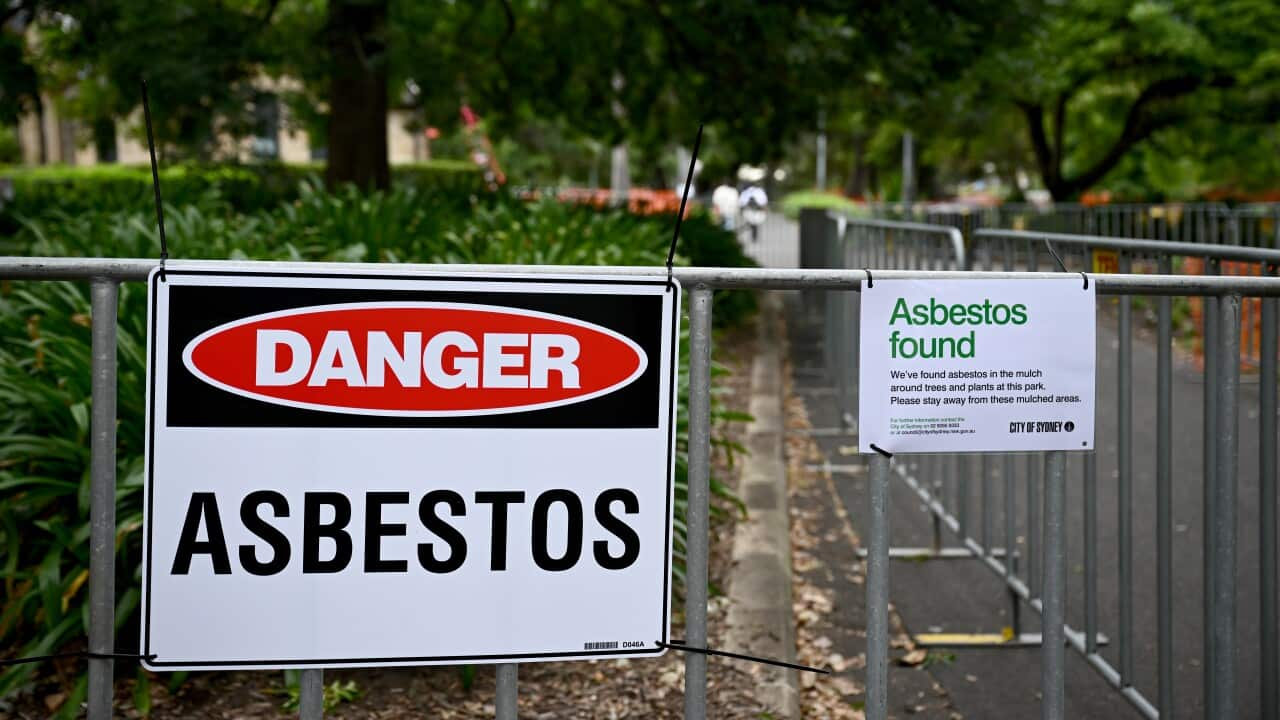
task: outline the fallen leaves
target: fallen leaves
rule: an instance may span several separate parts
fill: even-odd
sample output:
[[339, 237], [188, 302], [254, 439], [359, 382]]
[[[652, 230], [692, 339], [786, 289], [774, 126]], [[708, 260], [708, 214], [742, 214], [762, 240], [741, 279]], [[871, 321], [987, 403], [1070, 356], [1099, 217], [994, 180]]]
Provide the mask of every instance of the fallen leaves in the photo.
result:
[[908, 666], [917, 666], [925, 662], [928, 656], [928, 652], [923, 649], [915, 649], [897, 658], [897, 662], [901, 665]]
[[[832, 558], [851, 551], [860, 544], [843, 503], [838, 498], [833, 479], [822, 469], [829, 466], [812, 434], [805, 403], [792, 392], [789, 372], [786, 387], [787, 459], [792, 541], [793, 595], [798, 662], [811, 666], [828, 668], [832, 674], [820, 676], [804, 673], [799, 675], [802, 717], [865, 720], [866, 688], [862, 681], [867, 663], [864, 651], [847, 656], [840, 651], [864, 647], [865, 628], [848, 626], [850, 608], [839, 609], [839, 602], [851, 602], [856, 609], [861, 607], [861, 598], [847, 599], [848, 587], [865, 585], [864, 567], [859, 561], [832, 563]], [[952, 710], [946, 690], [923, 672], [913, 684], [921, 690], [911, 701], [894, 709], [894, 716], [916, 715], [959, 718]], [[889, 608], [892, 632], [891, 641], [900, 666], [908, 668], [927, 668], [933, 656], [916, 646], [891, 604]], [[839, 455], [856, 454], [856, 445], [838, 447]], [[852, 610], [852, 617], [861, 617], [860, 609]], [[915, 674], [911, 669], [894, 671]], [[840, 588], [839, 597], [832, 588]]]

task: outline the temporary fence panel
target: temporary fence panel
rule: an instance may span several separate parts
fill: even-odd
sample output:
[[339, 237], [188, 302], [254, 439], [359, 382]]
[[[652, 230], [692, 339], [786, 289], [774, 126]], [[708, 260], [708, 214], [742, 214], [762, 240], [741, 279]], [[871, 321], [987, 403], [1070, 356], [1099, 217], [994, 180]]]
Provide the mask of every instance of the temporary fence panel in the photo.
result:
[[968, 238], [977, 230], [996, 229], [1094, 235], [1129, 238], [1273, 248], [1280, 248], [1280, 203], [1251, 203], [1233, 207], [1220, 203], [1107, 203], [1103, 204], [1055, 203], [1048, 204], [1010, 203], [987, 207], [944, 203], [918, 203], [908, 207], [898, 203], [882, 203], [869, 206], [876, 217], [894, 220], [906, 220], [955, 227]]
[[[986, 229], [974, 231], [969, 238], [973, 270], [1006, 265], [1005, 258], [1012, 258], [1012, 266], [1029, 267], [1034, 263], [1056, 263], [1051, 253], [1055, 253], [1069, 271], [1076, 272], [1128, 272], [1194, 275], [1275, 276], [1280, 265], [1280, 250], [1252, 247], [1124, 239], [1100, 236]], [[1261, 363], [1264, 303], [1258, 298], [1246, 298], [1242, 305], [1241, 362], [1245, 369], [1257, 369]], [[1195, 340], [1194, 352], [1201, 355], [1214, 320], [1206, 302], [1193, 298], [1177, 310], [1190, 318], [1189, 339]]]
[[[1065, 457], [1059, 452], [1027, 457], [1028, 468], [1044, 463], [1044, 562], [1038, 590], [1032, 590], [1032, 572], [1014, 570], [971, 535], [967, 512], [951, 512], [933, 489], [920, 483], [922, 461], [909, 457], [893, 460], [877, 454], [870, 459], [872, 486], [868, 543], [867, 712], [871, 720], [884, 720], [888, 709], [889, 479], [892, 471], [914, 488], [944, 525], [961, 536], [964, 547], [1006, 581], [1009, 591], [1043, 614], [1047, 633], [1042, 674], [1045, 717], [1062, 717], [1065, 645], [1053, 641], [1059, 627], [1069, 643], [1149, 717], [1157, 717], [1153, 704], [1096, 651], [1092, 625], [1084, 633], [1065, 624]], [[707, 633], [708, 484], [710, 460], [711, 291], [722, 287], [840, 292], [824, 305], [827, 313], [846, 313], [836, 332], [856, 338], [857, 314], [847, 311], [870, 272], [852, 267], [874, 268], [875, 276], [893, 279], [1035, 280], [1044, 276], [1018, 272], [973, 273], [955, 269], [967, 265], [949, 231], [937, 236], [945, 249], [925, 256], [951, 270], [881, 270], [866, 254], [873, 242], [854, 248], [834, 237], [834, 228], [823, 243], [840, 251], [843, 269], [743, 269], [677, 268], [673, 274], [689, 292], [690, 343], [689, 478], [686, 621], [687, 645], [705, 648]], [[91, 585], [89, 714], [93, 720], [111, 717], [114, 590], [110, 583], [114, 576], [115, 346], [117, 289], [120, 282], [144, 280], [156, 263], [152, 260], [0, 258], [0, 280], [88, 280], [93, 291], [93, 408]], [[1237, 363], [1227, 360], [1206, 377], [1218, 430], [1205, 436], [1215, 453], [1214, 482], [1206, 485], [1214, 504], [1211, 587], [1215, 610], [1209, 615], [1216, 640], [1205, 666], [1217, 718], [1235, 716], [1235, 530]], [[1219, 356], [1232, 359], [1238, 348], [1239, 297], [1280, 297], [1280, 280], [1257, 277], [1190, 277], [1113, 275], [1092, 277], [1099, 295], [1203, 296], [1217, 298]], [[496, 273], [589, 273], [593, 275], [652, 275], [653, 268], [510, 266], [402, 266], [401, 271], [437, 274]], [[706, 718], [706, 656], [689, 652], [685, 657], [685, 717]], [[516, 717], [517, 666], [497, 665], [498, 718]], [[301, 714], [306, 718], [321, 717], [322, 670], [303, 672]], [[884, 225], [878, 231], [882, 239], [897, 230], [908, 248], [923, 246], [938, 230]], [[884, 243], [883, 257], [912, 262], [915, 254]], [[853, 354], [843, 351], [832, 368], [841, 376], [853, 368]], [[1005, 515], [1006, 543], [1012, 549], [1012, 517]], [[354, 264], [332, 268], [367, 272], [372, 266]], [[272, 269], [299, 270], [304, 264], [278, 263]], [[992, 525], [984, 503], [981, 528]], [[1012, 488], [1013, 473], [1005, 471], [1006, 491]], [[947, 481], [953, 488], [959, 480], [954, 474]], [[967, 507], [968, 495], [960, 495], [960, 504]]]
[[[1100, 301], [1101, 312], [1114, 313], [1116, 339], [1115, 459], [1106, 458], [1116, 480], [1115, 552], [1118, 581], [1114, 643], [1101, 634], [1099, 601], [1098, 452], [1079, 457], [1083, 496], [1083, 599], [1082, 626], [1065, 628], [1069, 643], [1146, 718], [1171, 714], [1174, 704], [1173, 422], [1174, 304], [1202, 303], [1204, 363], [1203, 504], [1204, 510], [1203, 624], [1205, 718], [1235, 717], [1237, 708], [1259, 706], [1258, 717], [1277, 718], [1276, 565], [1276, 321], [1274, 293], [1247, 290], [1262, 275], [1276, 275], [1280, 252], [1254, 248], [977, 229], [970, 238], [967, 258], [954, 253], [951, 263], [978, 271], [1089, 271], [1092, 250], [1115, 252], [1121, 275], [1089, 276], [1104, 294], [1117, 294], [1114, 312]], [[946, 528], [958, 536], [960, 548], [944, 548], [935, 534], [933, 556], [974, 556], [1004, 579], [1014, 601], [1013, 639], [1020, 637], [1018, 598], [1042, 614], [1049, 630], [1048, 571], [1065, 560], [1049, 535], [1059, 519], [1049, 514], [1061, 496], [1051, 480], [1059, 471], [1052, 456], [925, 456], [894, 459], [893, 468], [932, 514], [935, 529]], [[1135, 546], [1134, 533], [1135, 502], [1134, 395], [1134, 302], [1153, 297], [1156, 343], [1155, 410], [1144, 406], [1143, 417], [1156, 417], [1155, 467], [1156, 557], [1140, 552], [1141, 569], [1156, 565], [1155, 640], [1159, 655], [1154, 680], [1134, 667], [1145, 634], [1138, 629], [1151, 616], [1134, 605]], [[811, 221], [802, 243], [824, 246], [824, 267], [871, 268], [878, 278], [889, 269], [927, 266], [952, 247], [948, 239], [935, 231], [917, 252], [901, 253], [898, 224], [831, 217], [825, 225]], [[1258, 506], [1258, 546], [1257, 593], [1237, 589], [1237, 418], [1240, 367], [1259, 367], [1258, 486], [1247, 502]], [[840, 403], [851, 421], [856, 394], [843, 390], [855, 364], [857, 337], [857, 297], [815, 308], [825, 316], [828, 368], [841, 386]], [[1254, 599], [1258, 600], [1259, 633], [1236, 646], [1235, 616]], [[1257, 665], [1260, 692], [1238, 707], [1236, 669]], [[1133, 270], [1161, 272], [1155, 288], [1105, 289], [1114, 279], [1138, 280]], [[1227, 283], [1223, 292], [1193, 293], [1189, 284], [1210, 280]], [[1228, 262], [1241, 265], [1238, 278], [1214, 278]], [[1206, 275], [1172, 276], [1174, 270], [1194, 270], [1201, 261]], [[1025, 479], [1025, 499], [1016, 498], [1020, 477]], [[995, 529], [995, 514], [1003, 515], [1003, 534]], [[1257, 321], [1241, 324], [1255, 305]], [[1020, 554], [1014, 548], [1019, 535], [1027, 540]], [[981, 480], [976, 490], [970, 484], [976, 470]], [[1016, 519], [1017, 506], [1025, 508], [1025, 519]], [[1003, 483], [1003, 504], [995, 499]], [[1239, 689], [1256, 686], [1241, 679]]]

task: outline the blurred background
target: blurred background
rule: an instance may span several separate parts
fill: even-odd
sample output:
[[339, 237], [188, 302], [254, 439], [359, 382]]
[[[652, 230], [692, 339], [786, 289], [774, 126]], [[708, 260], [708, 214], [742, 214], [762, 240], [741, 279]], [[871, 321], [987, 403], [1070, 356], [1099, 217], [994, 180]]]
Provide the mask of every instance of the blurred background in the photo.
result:
[[388, 187], [395, 165], [454, 170], [479, 168], [487, 183], [519, 189], [557, 188], [677, 190], [698, 122], [708, 123], [696, 189], [761, 183], [772, 198], [813, 188], [857, 200], [960, 199], [972, 202], [1075, 200], [1259, 200], [1280, 198], [1280, 7], [1268, 0], [1127, 2], [1122, 0], [974, 0], [967, 2], [728, 2], [485, 0], [470, 2], [391, 2], [387, 0], [182, 0], [162, 3], [128, 0], [4, 0], [0, 16], [0, 164], [86, 168], [146, 163], [138, 79], [149, 79], [161, 164], [284, 165], [370, 189]]

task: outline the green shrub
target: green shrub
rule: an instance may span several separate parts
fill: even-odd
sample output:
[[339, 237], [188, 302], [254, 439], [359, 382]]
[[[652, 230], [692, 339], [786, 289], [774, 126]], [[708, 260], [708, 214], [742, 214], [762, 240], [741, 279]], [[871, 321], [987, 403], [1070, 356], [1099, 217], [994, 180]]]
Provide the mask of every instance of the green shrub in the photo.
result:
[[[150, 210], [154, 202], [150, 167], [143, 165], [0, 167], [0, 177], [13, 181], [13, 199], [0, 201], [0, 235], [16, 231], [20, 218], [36, 218], [59, 212], [72, 213], [113, 211], [144, 212]], [[207, 208], [221, 203], [238, 212], [246, 213], [270, 210], [297, 199], [302, 185], [319, 183], [324, 167], [317, 164], [263, 164], [257, 165], [166, 166], [160, 171], [162, 195], [166, 203], [179, 206], [196, 205]], [[412, 188], [420, 192], [437, 191], [470, 194], [484, 190], [482, 174], [472, 165], [453, 161], [437, 161], [428, 163], [392, 167], [393, 181], [399, 186]]]
[[790, 193], [782, 199], [781, 206], [783, 213], [789, 218], [794, 220], [798, 218], [801, 209], [806, 208], [837, 210], [853, 216], [864, 217], [870, 216], [864, 205], [849, 199], [839, 194], [814, 190], [808, 190]]
[[18, 141], [18, 135], [16, 126], [6, 126], [0, 123], [0, 164], [16, 163], [21, 161], [21, 148]]

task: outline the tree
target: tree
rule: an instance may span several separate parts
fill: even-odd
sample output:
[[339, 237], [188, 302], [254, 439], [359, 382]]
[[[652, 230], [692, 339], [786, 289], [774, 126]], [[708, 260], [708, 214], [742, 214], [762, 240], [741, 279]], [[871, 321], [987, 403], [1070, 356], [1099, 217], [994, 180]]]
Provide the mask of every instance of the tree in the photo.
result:
[[390, 183], [387, 149], [387, 124], [389, 64], [387, 18], [387, 0], [330, 0], [327, 33], [330, 77], [328, 136], [328, 163], [326, 169], [326, 182], [331, 188], [344, 183], [352, 183], [363, 189], [386, 189]]
[[[43, 127], [44, 108], [40, 93], [38, 74], [29, 59], [26, 43], [26, 30], [36, 14], [36, 0], [26, 0], [22, 2], [14, 2], [0, 12], [0, 126], [16, 125], [20, 117], [29, 112], [34, 112], [39, 123]], [[41, 162], [45, 162], [47, 151], [42, 131], [39, 136], [38, 158]]]
[[1230, 0], [1208, 3], [1191, 0], [1150, 0], [1133, 4], [1125, 0], [1083, 0], [1078, 2], [1024, 5], [1024, 14], [1033, 19], [1023, 32], [1007, 36], [967, 75], [972, 86], [982, 88], [987, 99], [1010, 104], [1022, 116], [1035, 161], [1047, 190], [1057, 200], [1072, 198], [1103, 180], [1132, 152], [1163, 132], [1208, 123], [1219, 129], [1231, 126], [1265, 128], [1280, 119], [1280, 84], [1276, 80], [1280, 57], [1274, 38], [1280, 35], [1280, 7], [1267, 0]]
[[140, 104], [139, 79], [147, 78], [158, 146], [181, 157], [212, 158], [221, 148], [220, 135], [240, 136], [248, 132], [254, 81], [271, 52], [264, 40], [278, 4], [273, 0], [264, 4], [226, 3], [215, 0], [182, 0], [157, 4], [143, 0], [118, 0], [109, 3], [90, 0], [38, 0], [33, 14], [37, 40], [33, 49], [42, 85], [61, 103], [66, 114], [96, 124], [102, 120], [129, 116]]

